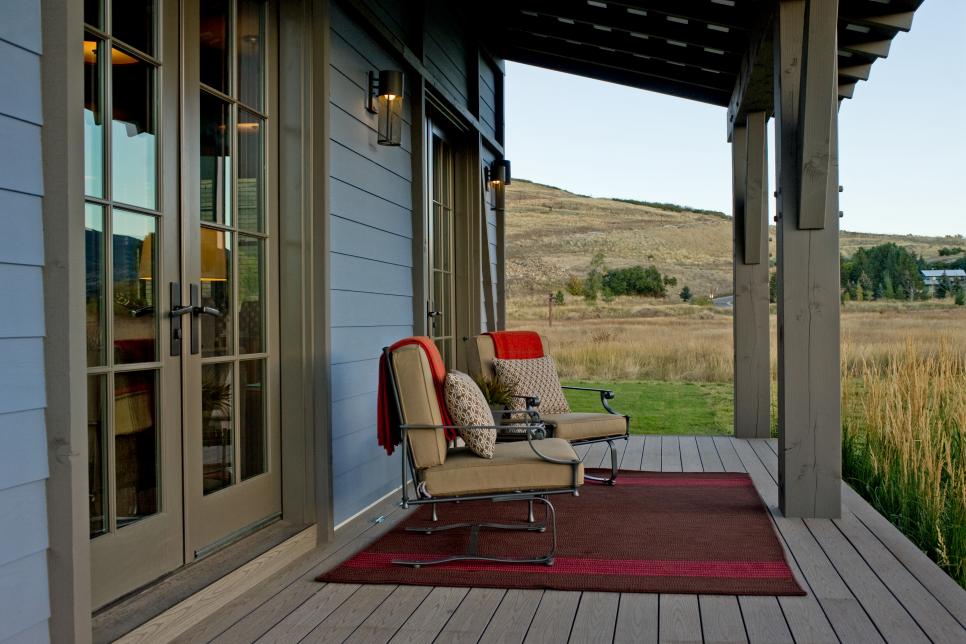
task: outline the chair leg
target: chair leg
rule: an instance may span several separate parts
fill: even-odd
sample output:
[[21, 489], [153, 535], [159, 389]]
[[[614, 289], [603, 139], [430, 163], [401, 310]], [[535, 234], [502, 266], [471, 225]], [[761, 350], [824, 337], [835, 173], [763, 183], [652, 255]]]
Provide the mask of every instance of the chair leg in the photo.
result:
[[437, 504], [433, 502], [432, 507], [432, 521], [434, 522], [438, 521], [438, 511]]
[[[410, 531], [421, 532], [428, 535], [438, 531], [469, 527], [471, 530], [469, 544], [465, 553], [427, 560], [393, 560], [392, 564], [408, 566], [415, 568], [452, 562], [470, 560], [503, 563], [541, 564], [553, 566], [557, 544], [555, 509], [546, 497], [534, 497], [527, 500], [531, 504], [535, 502], [544, 503], [546, 510], [546, 516], [543, 524], [529, 523], [523, 524], [467, 523], [425, 528], [406, 528]], [[549, 525], [551, 535], [551, 548], [547, 553], [534, 557], [517, 558], [513, 557], [499, 557], [480, 555], [478, 548], [480, 529], [492, 529], [534, 531], [544, 532]], [[496, 502], [518, 500], [516, 499], [492, 499]]]
[[615, 443], [613, 439], [607, 439], [607, 443], [609, 447], [611, 459], [611, 472], [608, 478], [586, 475], [585, 473], [585, 479], [599, 482], [614, 486], [619, 472], [618, 456]]
[[533, 500], [528, 500], [528, 523], [532, 524], [535, 523], [535, 520], [533, 508]]

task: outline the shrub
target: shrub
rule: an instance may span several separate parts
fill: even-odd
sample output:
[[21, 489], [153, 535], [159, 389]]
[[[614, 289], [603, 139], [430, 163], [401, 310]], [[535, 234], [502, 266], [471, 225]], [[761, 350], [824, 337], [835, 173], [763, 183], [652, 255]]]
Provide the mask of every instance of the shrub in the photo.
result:
[[660, 273], [656, 267], [633, 266], [626, 268], [609, 270], [603, 275], [602, 282], [603, 287], [607, 289], [614, 295], [637, 295], [655, 297], [662, 297], [666, 296], [665, 276]]
[[939, 249], [938, 254], [944, 257], [962, 254], [966, 251], [961, 247], [944, 247]]
[[582, 296], [584, 292], [584, 282], [577, 275], [570, 275], [568, 278], [564, 289], [572, 296]]
[[679, 295], [680, 299], [685, 302], [689, 302], [693, 299], [693, 294], [691, 290], [688, 286], [684, 286]]
[[959, 306], [963, 306], [966, 302], [966, 292], [961, 286], [956, 292], [954, 300], [955, 304]]
[[554, 296], [554, 303], [558, 305], [564, 305], [565, 301], [564, 293], [559, 289]]

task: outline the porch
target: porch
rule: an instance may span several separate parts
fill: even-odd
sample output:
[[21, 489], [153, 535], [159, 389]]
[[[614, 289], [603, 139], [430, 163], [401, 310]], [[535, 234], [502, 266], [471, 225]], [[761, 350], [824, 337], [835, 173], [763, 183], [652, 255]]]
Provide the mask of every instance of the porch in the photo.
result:
[[[230, 595], [202, 591], [129, 634], [123, 641], [240, 642], [348, 641], [373, 642], [531, 641], [824, 642], [949, 642], [966, 640], [966, 593], [845, 483], [841, 520], [784, 518], [778, 508], [777, 440], [702, 436], [632, 436], [620, 455], [622, 469], [673, 472], [748, 472], [769, 510], [793, 571], [808, 595], [804, 597], [713, 596], [600, 593], [370, 585], [320, 584], [315, 577], [385, 533], [404, 516], [394, 495], [338, 530], [333, 541], [298, 557], [274, 573], [259, 573], [260, 568], [271, 569], [271, 552], [266, 566], [248, 564], [239, 577], [250, 590]], [[602, 463], [607, 455], [599, 444], [585, 458], [590, 467]]]

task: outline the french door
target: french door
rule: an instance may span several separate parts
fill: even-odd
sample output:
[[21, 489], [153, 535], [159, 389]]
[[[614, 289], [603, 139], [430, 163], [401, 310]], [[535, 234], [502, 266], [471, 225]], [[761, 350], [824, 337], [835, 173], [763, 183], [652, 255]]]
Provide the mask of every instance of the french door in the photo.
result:
[[452, 140], [446, 131], [431, 120], [427, 131], [429, 139], [428, 144], [429, 209], [427, 225], [429, 293], [427, 309], [429, 336], [437, 346], [445, 364], [454, 368], [456, 359], [456, 298], [455, 275], [456, 215], [456, 164]]
[[277, 263], [272, 78], [273, 6], [260, 0], [85, 0], [85, 195], [88, 393], [89, 492], [93, 605], [95, 609], [279, 516], [280, 506], [276, 280]]

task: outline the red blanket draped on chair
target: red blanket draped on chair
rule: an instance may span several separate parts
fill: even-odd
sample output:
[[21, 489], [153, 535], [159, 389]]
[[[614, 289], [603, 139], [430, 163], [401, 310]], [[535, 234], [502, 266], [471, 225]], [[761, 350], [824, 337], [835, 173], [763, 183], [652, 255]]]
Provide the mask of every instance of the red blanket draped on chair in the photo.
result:
[[493, 339], [496, 358], [505, 359], [530, 359], [544, 357], [544, 352], [541, 337], [536, 331], [496, 331], [485, 333]]
[[[393, 454], [395, 446], [402, 442], [399, 427], [400, 419], [394, 417], [395, 403], [390, 398], [393, 394], [388, 388], [386, 354], [382, 353], [379, 364], [377, 428], [378, 444], [384, 448], [389, 455]], [[404, 346], [414, 344], [420, 346], [426, 355], [435, 386], [443, 424], [452, 425], [445, 403], [444, 386], [446, 368], [438, 349], [430, 338], [423, 336], [403, 338], [389, 347], [390, 352]], [[448, 440], [455, 440], [457, 431], [448, 429], [444, 431]]]

